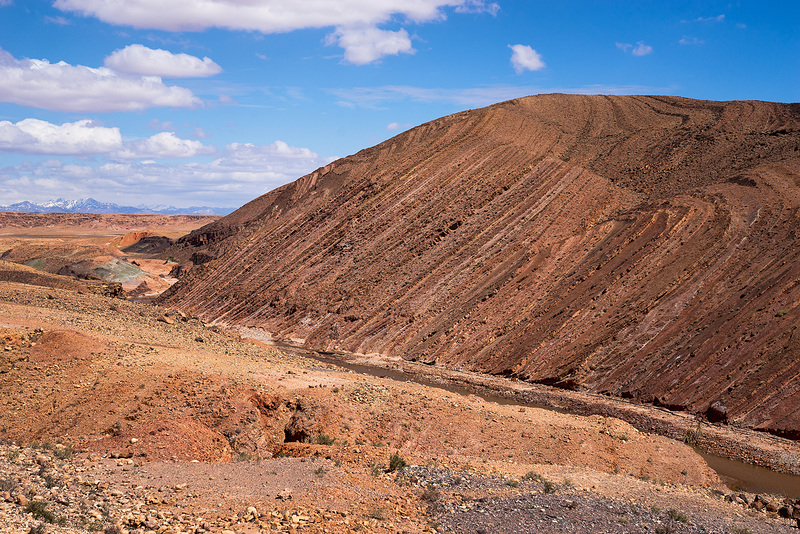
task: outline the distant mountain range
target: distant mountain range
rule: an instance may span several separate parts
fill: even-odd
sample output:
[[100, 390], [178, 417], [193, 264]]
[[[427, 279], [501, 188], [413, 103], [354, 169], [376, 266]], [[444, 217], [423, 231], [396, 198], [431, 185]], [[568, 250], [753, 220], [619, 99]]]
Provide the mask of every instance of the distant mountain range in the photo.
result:
[[26, 201], [0, 207], [0, 212], [39, 213], [82, 213], [105, 214], [184, 214], [207, 215], [225, 215], [232, 212], [234, 208], [226, 208], [202, 206], [198, 207], [177, 208], [173, 206], [166, 206], [162, 205], [150, 206], [141, 205], [137, 206], [121, 206], [116, 204], [100, 202], [92, 198], [73, 200], [59, 198], [41, 203], [34, 203]]

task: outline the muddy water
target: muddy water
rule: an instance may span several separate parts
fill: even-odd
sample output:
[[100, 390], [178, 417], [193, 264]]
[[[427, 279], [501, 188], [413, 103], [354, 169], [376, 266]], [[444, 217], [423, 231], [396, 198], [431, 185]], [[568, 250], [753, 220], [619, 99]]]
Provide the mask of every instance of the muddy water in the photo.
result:
[[[727, 487], [733, 491], [745, 491], [751, 493], [770, 493], [800, 499], [800, 476], [796, 476], [777, 472], [763, 467], [756, 466], [707, 453], [696, 449], [697, 453], [701, 455], [707, 463], [720, 477]], [[406, 382], [412, 382], [463, 395], [475, 395], [489, 402], [506, 405], [514, 405], [538, 408], [565, 413], [569, 413], [549, 406], [523, 402], [479, 390], [442, 383], [398, 370], [348, 362], [340, 358], [334, 353], [320, 353], [270, 339], [270, 343], [283, 350], [290, 351], [321, 362], [338, 366], [360, 374]]]
[[768, 493], [785, 495], [800, 500], [800, 477], [776, 472], [766, 468], [735, 461], [696, 450], [704, 459], [712, 469], [718, 473], [723, 481], [730, 489], [746, 491], [752, 493]]

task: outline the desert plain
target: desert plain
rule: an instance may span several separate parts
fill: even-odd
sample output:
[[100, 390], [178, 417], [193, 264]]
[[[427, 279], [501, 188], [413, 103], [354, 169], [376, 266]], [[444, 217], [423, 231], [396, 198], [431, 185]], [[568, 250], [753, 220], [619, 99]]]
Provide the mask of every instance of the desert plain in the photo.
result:
[[[450, 371], [396, 359], [320, 353], [272, 340], [265, 331], [206, 323], [179, 311], [113, 291], [114, 284], [54, 274], [5, 260], [0, 263], [0, 333], [3, 339], [0, 373], [0, 523], [4, 532], [256, 533], [273, 532], [794, 532], [794, 500], [767, 492], [756, 493], [728, 487], [687, 442], [714, 442], [716, 450], [789, 457], [798, 451], [791, 441], [745, 431], [718, 438], [717, 429], [684, 416], [654, 415], [659, 409], [630, 405], [625, 409], [604, 398], [462, 371]], [[103, 252], [81, 258], [137, 262], [149, 276], [166, 278], [169, 260], [156, 254], [125, 253], [120, 250], [145, 236], [175, 237], [207, 221], [165, 217], [157, 221], [104, 215], [100, 231], [93, 217], [38, 215], [4, 215], [0, 243], [2, 251], [49, 250], [40, 257], [62, 258], [64, 250]], [[637, 422], [662, 419], [661, 434], [637, 429]], [[335, 363], [337, 357], [345, 363], [371, 363], [372, 372], [356, 372]]]

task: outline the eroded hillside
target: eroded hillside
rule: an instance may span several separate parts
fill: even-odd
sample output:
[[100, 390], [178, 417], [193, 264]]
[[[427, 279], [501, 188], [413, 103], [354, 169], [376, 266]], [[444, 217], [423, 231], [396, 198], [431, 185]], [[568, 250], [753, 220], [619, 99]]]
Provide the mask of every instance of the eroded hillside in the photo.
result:
[[800, 346], [794, 332], [800, 318], [800, 249], [797, 242], [800, 172], [800, 106], [759, 102], [709, 102], [667, 97], [621, 97], [546, 95], [512, 101], [439, 119], [330, 165], [255, 200], [234, 213], [185, 237], [169, 253], [199, 264], [166, 294], [163, 301], [209, 320], [264, 328], [279, 338], [300, 338], [310, 347], [366, 353], [373, 352], [631, 398], [794, 437], [800, 436]]

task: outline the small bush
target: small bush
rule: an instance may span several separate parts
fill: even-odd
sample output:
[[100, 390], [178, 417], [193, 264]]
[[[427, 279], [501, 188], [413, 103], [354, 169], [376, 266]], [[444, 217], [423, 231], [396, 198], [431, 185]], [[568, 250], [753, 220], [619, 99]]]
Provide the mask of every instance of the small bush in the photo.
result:
[[389, 472], [401, 471], [407, 466], [407, 462], [396, 452], [390, 456], [389, 467]]
[[515, 488], [519, 486], [519, 481], [515, 479], [509, 479], [506, 481], [506, 485], [510, 486]]
[[666, 514], [673, 520], [677, 522], [686, 523], [688, 522], [688, 517], [683, 513], [674, 509], [669, 509]]
[[17, 483], [14, 479], [9, 477], [9, 478], [0, 479], [0, 491], [4, 491], [11, 492], [17, 487]]
[[370, 467], [370, 471], [372, 476], [374, 477], [378, 477], [383, 471], [382, 467], [378, 465], [371, 465]]
[[48, 503], [45, 501], [31, 501], [25, 506], [24, 511], [31, 514], [34, 518], [43, 520], [49, 523], [55, 522], [55, 517], [53, 513], [47, 509]]
[[122, 531], [119, 526], [115, 525], [105, 527], [104, 534], [122, 534]]
[[38, 524], [40, 525], [31, 526], [28, 534], [46, 534], [46, 529], [44, 525], [45, 524]]
[[557, 485], [548, 480], [544, 480], [543, 485], [543, 489], [545, 494], [551, 494], [555, 493], [558, 489]]
[[240, 462], [247, 462], [253, 460], [254, 456], [250, 453], [246, 451], [236, 451], [235, 454], [235, 461]]
[[533, 471], [528, 471], [522, 478], [523, 481], [544, 481], [544, 478], [539, 474]]
[[382, 508], [375, 508], [370, 512], [369, 517], [373, 519], [380, 520], [385, 520], [387, 517], [386, 511]]
[[441, 497], [440, 491], [436, 488], [427, 487], [423, 492], [421, 496], [422, 500], [430, 503], [437, 502]]
[[62, 460], [67, 460], [72, 459], [74, 455], [74, 450], [70, 444], [64, 446], [56, 448], [53, 452], [55, 457]]
[[314, 472], [315, 475], [319, 478], [323, 478], [326, 472], [326, 471], [323, 466], [319, 466]]
[[730, 529], [731, 534], [752, 534], [752, 532], [749, 528], [745, 527], [741, 527], [731, 526]]
[[336, 438], [332, 438], [326, 434], [320, 434], [317, 438], [317, 444], [330, 446], [334, 444]]

